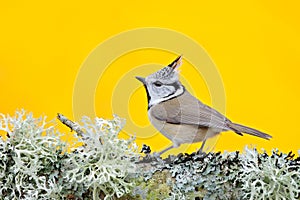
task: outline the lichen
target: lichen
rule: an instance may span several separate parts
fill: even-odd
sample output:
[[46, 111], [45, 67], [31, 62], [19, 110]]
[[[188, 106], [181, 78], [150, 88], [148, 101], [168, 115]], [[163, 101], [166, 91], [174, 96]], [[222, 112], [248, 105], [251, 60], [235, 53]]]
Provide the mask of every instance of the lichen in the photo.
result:
[[14, 117], [7, 115], [0, 114], [0, 130], [7, 134], [7, 138], [5, 141], [0, 138], [0, 199], [10, 200], [15, 199], [59, 199], [62, 186], [57, 183], [59, 173], [60, 175], [62, 157], [61, 150], [65, 144], [60, 139], [60, 134], [54, 130], [54, 127], [45, 122], [45, 118], [34, 119], [32, 114], [25, 115], [25, 111], [16, 112]]
[[93, 121], [84, 117], [81, 128], [85, 134], [81, 137], [74, 135], [83, 145], [68, 152], [66, 143], [61, 140], [62, 134], [56, 130], [53, 122], [46, 122], [46, 118], [34, 118], [32, 114], [28, 114], [23, 110], [16, 112], [16, 116], [0, 115], [0, 130], [7, 135], [6, 139], [0, 139], [0, 199], [8, 200], [15, 199], [98, 199], [102, 198], [109, 199], [118, 198], [130, 192], [134, 185], [129, 181], [127, 176], [131, 173], [135, 172], [135, 162], [138, 158], [137, 147], [133, 141], [133, 138], [126, 140], [118, 138], [118, 134], [124, 123], [119, 117], [115, 116], [113, 120], [106, 120], [97, 118]]
[[242, 155], [243, 159], [242, 166], [242, 172], [238, 178], [243, 182], [241, 189], [243, 191], [244, 199], [256, 200], [271, 199], [284, 199], [295, 200], [300, 198], [300, 158], [294, 160], [291, 153], [287, 154], [280, 153], [278, 150], [273, 150], [271, 156], [268, 156], [266, 153], [260, 154], [255, 150], [245, 148], [246, 153]]
[[[81, 146], [70, 149], [68, 144], [60, 139], [64, 134], [58, 131], [53, 121], [47, 122], [45, 117], [36, 118], [22, 110], [17, 112], [14, 116], [0, 114], [0, 133], [8, 137], [0, 139], [0, 200], [35, 199], [64, 199], [68, 200], [91, 199], [95, 200], [102, 199], [121, 199], [125, 200], [135, 199], [140, 200], [144, 199], [151, 200], [159, 199], [174, 200], [194, 199], [201, 200], [219, 200], [248, 199], [252, 200], [283, 199], [295, 200], [300, 198], [300, 158], [289, 152], [288, 154], [282, 153], [278, 150], [273, 150], [269, 155], [263, 150], [261, 154], [255, 149], [246, 147], [243, 153], [237, 152], [219, 152], [182, 154], [164, 159], [153, 157], [150, 153], [151, 149], [144, 145], [145, 157], [138, 153], [138, 148], [133, 139], [120, 139], [118, 135], [124, 124], [124, 120], [116, 116], [111, 120], [96, 118], [92, 120], [86, 117], [82, 119], [81, 123], [75, 123], [63, 117], [65, 124], [77, 125], [74, 134]], [[76, 134], [79, 130], [81, 134]]]
[[137, 147], [132, 138], [128, 140], [120, 139], [118, 138], [118, 134], [124, 123], [119, 117], [115, 116], [111, 121], [98, 118], [93, 121], [86, 117], [83, 120], [83, 124], [80, 129], [84, 132], [83, 136], [77, 139], [84, 144], [84, 145], [74, 150], [65, 161], [64, 166], [65, 171], [63, 178], [65, 184], [68, 184], [68, 191], [74, 191], [74, 195], [78, 197], [86, 196], [86, 199], [98, 199], [101, 195], [105, 195], [105, 199], [111, 199], [115, 197], [119, 198], [124, 195], [129, 193], [134, 185], [127, 180], [128, 175], [136, 171], [136, 166], [135, 162], [138, 158]]
[[222, 154], [220, 153], [197, 154], [197, 153], [181, 155], [176, 158], [170, 163], [161, 164], [161, 161], [155, 161], [151, 163], [152, 168], [143, 173], [144, 181], [152, 180], [155, 174], [168, 171], [173, 180], [170, 186], [170, 191], [182, 194], [181, 199], [201, 199], [206, 200], [257, 199], [289, 199], [294, 200], [300, 198], [300, 157], [294, 159], [294, 155], [291, 152], [288, 154], [279, 153], [279, 150], [274, 150], [270, 156], [266, 152], [262, 153], [258, 153], [256, 149], [251, 149], [246, 147], [244, 153], [234, 152], [230, 153], [226, 152]]

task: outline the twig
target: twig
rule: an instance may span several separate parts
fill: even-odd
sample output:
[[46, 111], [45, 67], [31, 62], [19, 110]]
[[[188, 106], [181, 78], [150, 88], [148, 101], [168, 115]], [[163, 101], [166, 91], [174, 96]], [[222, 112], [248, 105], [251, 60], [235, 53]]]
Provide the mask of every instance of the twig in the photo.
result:
[[63, 115], [59, 113], [57, 115], [57, 119], [63, 123], [65, 125], [71, 129], [72, 132], [74, 130], [79, 136], [83, 136], [84, 132], [80, 129], [80, 126], [76, 123], [70, 120], [66, 117]]

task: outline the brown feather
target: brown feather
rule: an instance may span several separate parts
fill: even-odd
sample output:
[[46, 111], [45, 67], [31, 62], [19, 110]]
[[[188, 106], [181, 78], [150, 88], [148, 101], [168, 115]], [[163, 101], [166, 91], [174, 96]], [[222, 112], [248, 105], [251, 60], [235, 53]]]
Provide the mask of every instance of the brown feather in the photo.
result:
[[227, 123], [228, 119], [220, 113], [210, 107], [205, 105], [197, 99], [191, 95], [187, 90], [182, 95], [177, 97], [158, 104], [153, 107], [151, 112], [153, 116], [160, 120], [168, 122], [168, 123], [181, 124], [197, 125], [199, 126], [216, 128], [222, 130], [229, 130]]
[[270, 139], [271, 136], [255, 129], [241, 125], [233, 123], [227, 118], [223, 115], [214, 109], [204, 104], [197, 99], [193, 96], [186, 90], [182, 95], [177, 97], [160, 103], [154, 106], [151, 110], [151, 115], [157, 119], [169, 123], [175, 124], [179, 124], [196, 125], [200, 127], [212, 128], [219, 131], [219, 132], [231, 130], [240, 135], [244, 133], [252, 135], [266, 139]]

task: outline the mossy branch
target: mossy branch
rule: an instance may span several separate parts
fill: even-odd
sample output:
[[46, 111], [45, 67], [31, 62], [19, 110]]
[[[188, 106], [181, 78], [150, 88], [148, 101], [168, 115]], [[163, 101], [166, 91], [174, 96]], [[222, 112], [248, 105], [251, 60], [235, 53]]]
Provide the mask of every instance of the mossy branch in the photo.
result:
[[[46, 122], [45, 118], [34, 118], [32, 114], [28, 114], [24, 111], [20, 111], [14, 116], [0, 114], [0, 130], [10, 136], [5, 140], [0, 139], [0, 199], [124, 199], [239, 199], [300, 199], [300, 158], [295, 156], [292, 152], [286, 154], [274, 149], [271, 154], [260, 153], [255, 149], [245, 148], [244, 153], [234, 152], [199, 154], [181, 154], [164, 160], [153, 158], [149, 155], [142, 157], [138, 152], [138, 148], [133, 139], [125, 140], [118, 138], [118, 134], [124, 124], [123, 120], [116, 116], [113, 120], [83, 118], [81, 123], [76, 123], [59, 114], [58, 119], [63, 123], [76, 132], [75, 136], [84, 145], [76, 148], [68, 154], [66, 150], [68, 145], [60, 139], [63, 134], [56, 130], [54, 122]], [[149, 153], [150, 149], [144, 146], [143, 153]]]

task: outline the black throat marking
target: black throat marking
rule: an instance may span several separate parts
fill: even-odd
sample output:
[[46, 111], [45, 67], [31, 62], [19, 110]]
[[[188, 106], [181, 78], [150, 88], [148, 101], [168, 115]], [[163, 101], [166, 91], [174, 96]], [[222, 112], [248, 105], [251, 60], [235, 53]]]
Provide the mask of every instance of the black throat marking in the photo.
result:
[[147, 97], [148, 109], [149, 111], [149, 105], [151, 98], [149, 94], [148, 90], [145, 84], [143, 85], [146, 91]]

